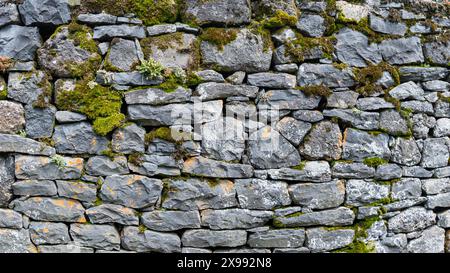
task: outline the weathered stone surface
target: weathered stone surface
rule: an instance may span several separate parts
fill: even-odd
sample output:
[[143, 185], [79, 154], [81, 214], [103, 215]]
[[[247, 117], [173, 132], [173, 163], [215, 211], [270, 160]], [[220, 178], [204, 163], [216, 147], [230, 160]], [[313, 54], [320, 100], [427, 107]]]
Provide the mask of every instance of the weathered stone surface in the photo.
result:
[[31, 240], [36, 245], [42, 245], [47, 244], [51, 245], [64, 244], [69, 243], [71, 240], [68, 229], [67, 225], [63, 223], [39, 222], [31, 222], [29, 227]]
[[436, 121], [436, 126], [433, 131], [433, 136], [436, 137], [441, 137], [450, 135], [450, 119], [446, 118], [441, 118]]
[[339, 162], [338, 160], [332, 167], [332, 173], [333, 177], [340, 178], [361, 178], [361, 179], [374, 177], [375, 173], [375, 169], [366, 165], [362, 163]]
[[375, 31], [378, 32], [385, 34], [398, 35], [402, 36], [406, 33], [407, 27], [405, 23], [398, 22], [394, 22], [384, 19], [373, 14], [370, 14], [370, 28]]
[[171, 233], [164, 233], [147, 230], [145, 230], [142, 234], [137, 227], [126, 227], [122, 230], [121, 239], [121, 244], [124, 249], [140, 252], [159, 252], [163, 253], [180, 252], [181, 250], [181, 243], [180, 239], [177, 234]]
[[313, 226], [319, 225], [330, 226], [343, 226], [352, 224], [355, 216], [352, 210], [348, 208], [342, 207], [334, 209], [303, 213], [294, 216], [290, 215], [283, 217], [278, 217], [274, 219], [274, 225], [281, 227], [290, 227]]
[[335, 123], [327, 121], [324, 121], [319, 123], [315, 124], [308, 135], [305, 137], [305, 141], [303, 143], [299, 148], [300, 154], [308, 159], [316, 160], [320, 159], [331, 160], [338, 160], [341, 156], [342, 135], [340, 131], [339, 126]]
[[258, 88], [254, 86], [242, 85], [234, 85], [227, 83], [220, 83], [211, 82], [207, 83], [203, 83], [198, 85], [195, 92], [199, 95], [199, 99], [203, 101], [226, 98], [233, 96], [240, 96], [252, 98], [256, 97], [258, 90]]
[[386, 110], [380, 113], [379, 126], [380, 129], [385, 132], [392, 135], [408, 135], [409, 132], [410, 134], [410, 130], [408, 126], [408, 121], [397, 111], [392, 109], [390, 110]]
[[108, 225], [97, 225], [75, 224], [71, 224], [70, 229], [70, 234], [73, 239], [75, 244], [78, 245], [100, 249], [111, 250], [120, 248], [120, 236], [117, 230], [114, 226]]
[[59, 196], [78, 200], [91, 203], [95, 201], [97, 197], [97, 185], [92, 183], [87, 183], [80, 181], [65, 181], [57, 180], [56, 183], [58, 190], [58, 194]]
[[36, 141], [31, 139], [25, 138], [18, 135], [4, 134], [0, 134], [0, 152], [5, 153], [18, 153], [34, 155], [45, 155], [49, 156], [55, 154], [55, 149], [41, 142]]
[[343, 181], [332, 181], [334, 182], [322, 183], [308, 183], [296, 184], [289, 187], [289, 192], [292, 199], [293, 203], [313, 209], [324, 209], [337, 207], [344, 202], [345, 194], [345, 185]]
[[378, 157], [386, 159], [389, 159], [391, 153], [389, 149], [388, 144], [389, 137], [385, 134], [382, 133], [377, 135], [373, 135], [363, 131], [348, 128], [344, 133], [343, 151], [342, 158], [345, 159], [356, 160], [354, 161], [362, 162], [366, 158], [374, 157]]
[[408, 66], [404, 66], [399, 68], [400, 78], [402, 82], [411, 81], [424, 81], [437, 80], [445, 78], [448, 74], [447, 68], [437, 67], [430, 67]]
[[117, 37], [118, 38], [136, 38], [140, 39], [145, 38], [146, 34], [145, 35], [145, 30], [143, 26], [135, 25], [122, 24], [120, 25], [114, 25], [98, 26], [94, 28], [93, 39], [104, 41]]
[[[57, 33], [45, 42], [43, 46], [38, 51], [38, 61], [41, 67], [48, 71], [53, 75], [59, 77], [73, 77], [75, 76], [80, 77], [87, 68], [94, 69], [98, 66], [100, 60], [100, 56], [95, 49], [95, 51], [87, 50], [73, 40], [74, 39], [69, 32], [69, 27], [61, 27]], [[85, 35], [84, 39], [93, 42], [92, 37], [90, 33], [80, 34], [81, 35]]]
[[344, 1], [338, 1], [337, 0], [336, 5], [337, 10], [341, 13], [344, 18], [357, 22], [359, 22], [363, 19], [367, 18], [368, 15], [370, 10], [370, 7], [363, 5], [354, 4]]
[[299, 86], [318, 85], [322, 84], [329, 87], [349, 87], [354, 85], [353, 74], [350, 69], [341, 70], [337, 68], [332, 65], [326, 64], [311, 64], [305, 63], [300, 65], [297, 77], [297, 82]]
[[85, 209], [78, 201], [69, 199], [61, 198], [35, 197], [31, 197], [24, 200], [16, 200], [12, 203], [14, 210], [22, 213], [34, 220], [43, 221], [79, 222], [83, 223], [87, 221], [84, 216]]
[[397, 234], [397, 235], [386, 237], [382, 239], [380, 243], [375, 243], [376, 252], [379, 253], [403, 253], [405, 250], [407, 243], [407, 239], [405, 234]]
[[197, 211], [153, 211], [144, 213], [141, 217], [142, 221], [142, 224], [152, 230], [159, 231], [174, 231], [183, 229], [194, 228], [200, 228], [200, 222], [201, 224], [200, 215]]
[[78, 15], [77, 20], [77, 21], [90, 25], [102, 25], [115, 24], [117, 21], [117, 16], [105, 13], [101, 12], [103, 13], [93, 14], [88, 13], [86, 14], [82, 14]]
[[346, 187], [346, 204], [354, 206], [359, 206], [372, 203], [383, 200], [389, 196], [390, 189], [389, 185], [385, 185], [372, 182], [367, 182], [363, 180], [352, 180], [347, 180]]
[[173, 103], [188, 102], [191, 96], [192, 92], [191, 90], [182, 87], [178, 87], [175, 91], [171, 92], [166, 92], [160, 89], [156, 88], [150, 88], [133, 90], [125, 93], [125, 100], [127, 104], [138, 104], [161, 105]]
[[145, 134], [146, 133], [145, 129], [135, 124], [132, 124], [125, 127], [116, 129], [113, 134], [111, 144], [112, 150], [119, 153], [129, 154], [135, 152], [141, 152], [141, 153], [145, 151], [145, 146], [144, 142]]
[[[359, 93], [352, 91], [343, 91], [339, 92], [334, 92], [328, 97], [327, 98], [327, 107], [330, 108], [353, 108], [356, 104], [357, 100], [359, 96]], [[360, 109], [363, 110], [365, 109]]]
[[290, 168], [272, 169], [267, 171], [271, 179], [282, 180], [294, 181], [317, 182], [326, 182], [331, 181], [331, 171], [328, 162], [324, 161], [306, 161], [303, 167], [299, 169]]
[[389, 92], [390, 95], [395, 98], [400, 100], [413, 99], [419, 100], [423, 100], [424, 94], [424, 90], [419, 86], [410, 80], [409, 82], [403, 83], [395, 87], [391, 90]]
[[103, 85], [111, 85], [134, 86], [142, 86], [157, 85], [163, 83], [163, 77], [148, 78], [142, 73], [138, 71], [124, 72], [110, 72], [103, 70], [98, 70], [96, 74], [96, 82]]
[[311, 128], [312, 126], [310, 123], [299, 121], [291, 117], [285, 117], [279, 121], [276, 125], [276, 130], [284, 137], [294, 145], [297, 146], [301, 143], [305, 136]]
[[13, 195], [32, 196], [53, 196], [57, 195], [57, 188], [54, 182], [49, 180], [24, 180], [15, 182], [12, 186]]
[[8, 25], [0, 29], [0, 43], [2, 46], [0, 49], [0, 56], [5, 56], [16, 60], [25, 61], [30, 61], [34, 59], [34, 55], [36, 51], [42, 44], [42, 40], [37, 27], [26, 27], [15, 25]]
[[22, 21], [26, 25], [59, 25], [68, 23], [71, 19], [70, 11], [69, 6], [67, 1], [57, 0], [25, 0], [22, 4], [18, 6]]
[[329, 117], [336, 117], [345, 122], [349, 122], [353, 127], [364, 130], [374, 130], [378, 129], [379, 123], [379, 113], [373, 112], [366, 112], [357, 110], [349, 109], [333, 109], [329, 110], [325, 110], [322, 112], [324, 116]]
[[203, 60], [203, 64], [206, 66], [213, 66], [215, 70], [227, 72], [232, 71], [258, 72], [269, 71], [272, 54], [272, 49], [266, 49], [264, 45], [264, 41], [261, 35], [256, 35], [251, 30], [243, 28], [239, 31], [235, 40], [224, 46], [223, 50], [219, 50], [217, 46], [205, 41], [201, 42], [201, 52]]
[[298, 21], [296, 25], [297, 28], [301, 33], [306, 35], [310, 37], [319, 37], [323, 36], [327, 28], [327, 26], [325, 20], [322, 16], [315, 14], [302, 13], [298, 19]]
[[7, 228], [18, 229], [22, 228], [23, 224], [22, 215], [19, 213], [15, 211], [8, 209], [1, 209], [0, 207], [0, 228]]
[[4, 100], [0, 100], [0, 114], [2, 118], [0, 121], [0, 133], [5, 134], [14, 134], [20, 131], [25, 125], [24, 110], [23, 106], [19, 103]]
[[226, 178], [247, 178], [253, 176], [253, 169], [251, 165], [240, 164], [234, 163], [229, 163], [217, 161], [202, 157], [195, 157], [185, 160], [183, 168], [183, 173], [186, 173], [201, 176], [207, 177]]
[[373, 43], [369, 45], [368, 38], [363, 34], [357, 31], [355, 31], [349, 28], [343, 28], [336, 36], [337, 40], [336, 49], [338, 59], [342, 62], [347, 64], [351, 66], [360, 67], [364, 67], [371, 63], [375, 63], [376, 64], [382, 61], [382, 57], [379, 51], [377, 44]]
[[324, 117], [323, 116], [321, 112], [316, 110], [298, 110], [293, 112], [292, 111], [292, 116], [296, 119], [307, 122], [317, 122], [323, 120]]
[[391, 64], [401, 65], [419, 62], [423, 62], [424, 60], [421, 43], [419, 37], [412, 37], [408, 38], [403, 38], [391, 40], [385, 40], [380, 43], [379, 48], [384, 60]]
[[[419, 113], [412, 116], [413, 132], [414, 137], [417, 138], [423, 138], [421, 139], [428, 137], [429, 130], [434, 127], [436, 123], [436, 119], [423, 113]], [[436, 113], [438, 113], [438, 109], [439, 101], [436, 105]]]
[[434, 168], [446, 166], [448, 165], [449, 151], [449, 147], [447, 146], [448, 140], [445, 138], [429, 138], [424, 140], [423, 144], [422, 155], [421, 166], [427, 168]]
[[12, 3], [3, 3], [2, 1], [2, 9], [0, 12], [0, 27], [2, 27], [9, 24], [20, 24], [20, 19], [18, 10], [16, 4]]
[[417, 178], [404, 178], [399, 181], [392, 184], [392, 190], [391, 197], [396, 200], [412, 199], [420, 197], [422, 193], [421, 181]]
[[438, 226], [444, 228], [449, 228], [450, 226], [450, 210], [447, 210], [443, 212], [438, 214]]
[[133, 208], [142, 208], [155, 205], [156, 201], [161, 197], [162, 183], [160, 179], [153, 179], [138, 175], [114, 175], [106, 178], [100, 190], [100, 196], [102, 200], [115, 204], [121, 205]]
[[425, 90], [430, 91], [449, 91], [450, 89], [450, 83], [447, 82], [442, 80], [430, 80], [432, 81], [427, 81], [422, 83], [422, 86]]
[[445, 230], [436, 226], [433, 226], [423, 231], [420, 237], [409, 242], [407, 247], [407, 251], [411, 253], [444, 253], [445, 234]]
[[35, 108], [28, 104], [25, 108], [26, 127], [26, 131], [27, 137], [34, 138], [47, 138], [52, 136], [55, 119], [56, 107], [51, 105], [45, 108]]
[[186, 210], [188, 211], [192, 210], [215, 209], [219, 209], [237, 206], [236, 193], [233, 182], [226, 180], [220, 180], [216, 183], [212, 184], [205, 180], [195, 179], [189, 179], [185, 180], [179, 179], [172, 179], [167, 181], [169, 190], [167, 191], [166, 196], [162, 202], [162, 207], [168, 209]]
[[171, 104], [159, 106], [143, 105], [128, 105], [128, 116], [129, 120], [133, 121], [138, 122], [142, 125], [147, 126], [170, 126], [176, 124], [186, 124], [189, 119], [190, 123], [193, 110], [192, 104]]
[[249, 235], [248, 244], [250, 247], [259, 248], [273, 248], [277, 247], [284, 248], [291, 248], [300, 247], [303, 245], [305, 238], [305, 231], [302, 229], [281, 229], [277, 230], [271, 230], [252, 233]]
[[321, 252], [328, 251], [341, 248], [346, 246], [352, 243], [355, 232], [353, 229], [344, 229], [328, 230], [324, 228], [313, 228], [306, 230], [306, 246], [313, 252]]
[[296, 86], [296, 77], [293, 75], [285, 73], [275, 73], [263, 72], [261, 73], [257, 73], [248, 75], [247, 80], [249, 84], [260, 87], [280, 89], [293, 88]]
[[404, 233], [422, 230], [436, 223], [436, 215], [431, 211], [429, 211], [422, 207], [412, 207], [389, 219], [388, 224], [388, 229], [393, 232], [399, 233], [400, 232], [404, 232]]
[[194, 73], [199, 77], [204, 81], [207, 82], [216, 82], [221, 83], [225, 82], [225, 79], [223, 77], [223, 75], [213, 70], [204, 70]]
[[128, 165], [131, 171], [140, 174], [150, 176], [158, 175], [160, 174], [168, 176], [176, 176], [181, 174], [180, 168], [182, 168], [183, 164], [182, 160], [177, 159], [172, 155], [166, 155], [154, 154], [148, 155], [146, 154], [139, 158], [143, 162], [138, 166], [130, 162]]
[[[17, 179], [36, 179], [40, 180], [42, 179], [46, 180], [65, 179], [78, 179], [82, 176], [83, 162], [83, 158], [76, 158], [62, 157], [61, 162], [57, 164], [55, 159], [49, 158], [50, 157], [17, 155], [15, 158], [15, 166], [16, 164], [15, 173]], [[61, 164], [61, 167], [57, 165]]]
[[50, 102], [49, 93], [51, 94], [51, 85], [48, 80], [48, 76], [42, 71], [35, 71], [33, 72], [28, 72], [24, 73], [20, 72], [14, 72], [9, 74], [8, 81], [8, 98], [12, 99], [19, 102], [26, 104], [33, 104], [39, 101], [46, 103]]
[[385, 164], [378, 166], [375, 175], [375, 179], [382, 180], [390, 180], [394, 179], [399, 178], [402, 176], [402, 169], [399, 165], [395, 164]]
[[54, 134], [52, 138], [55, 143], [55, 148], [58, 153], [71, 154], [101, 154], [101, 152], [108, 149], [108, 140], [104, 137], [97, 135], [94, 131], [90, 123], [86, 122], [78, 122], [80, 123], [75, 123], [59, 125], [55, 126], [55, 130]]
[[112, 159], [106, 156], [95, 156], [88, 159], [86, 166], [86, 173], [90, 175], [99, 176], [108, 176], [116, 174], [125, 174], [130, 173], [127, 164], [127, 160], [125, 156], [117, 156]]
[[399, 137], [394, 140], [393, 145], [391, 151], [392, 152], [391, 161], [400, 164], [408, 166], [412, 166], [418, 164], [421, 159], [421, 154], [419, 148], [416, 143], [415, 139], [410, 139]]
[[14, 175], [14, 157], [12, 156], [0, 156], [0, 207], [6, 207], [12, 197], [12, 191], [11, 189], [13, 184], [15, 180]]
[[139, 225], [139, 219], [135, 210], [125, 207], [119, 205], [111, 204], [103, 204], [98, 206], [93, 207], [86, 210], [86, 214], [88, 217], [91, 223], [96, 224], [115, 223], [123, 225]]
[[434, 170], [433, 176], [438, 178], [445, 177], [449, 177], [450, 175], [450, 167], [448, 166], [446, 167], [439, 168]]
[[184, 246], [193, 247], [235, 247], [240, 246], [246, 244], [247, 240], [247, 232], [243, 230], [215, 230], [199, 229], [197, 230], [189, 230], [184, 233], [181, 239]]
[[251, 13], [249, 1], [241, 0], [214, 0], [210, 1], [192, 0], [186, 1], [186, 6], [183, 12], [184, 22], [194, 22], [199, 25], [212, 24], [235, 25], [250, 23]]
[[250, 209], [273, 209], [277, 207], [286, 206], [291, 203], [286, 183], [282, 182], [272, 181], [257, 179], [238, 179], [240, 180], [235, 180], [235, 184], [237, 195], [239, 202], [241, 208]]
[[285, 90], [270, 90], [264, 93], [261, 99], [258, 104], [258, 108], [262, 109], [266, 109], [289, 110], [300, 110], [298, 109], [307, 110], [311, 110], [316, 108], [319, 104], [320, 100], [320, 96], [307, 96], [302, 92], [298, 90], [294, 89], [287, 89]]
[[13, 229], [4, 229], [0, 228], [0, 253], [36, 253], [37, 251], [35, 247], [30, 240], [29, 231], [25, 229], [21, 229], [17, 230]]
[[79, 246], [72, 244], [67, 244], [63, 245], [42, 245], [38, 246], [38, 252], [41, 253], [94, 253], [94, 249], [86, 247]]
[[116, 38], [111, 41], [111, 44], [109, 50], [105, 60], [105, 66], [107, 63], [107, 70], [120, 71], [130, 71], [134, 69], [136, 65], [140, 64], [139, 54], [142, 54], [142, 52], [138, 52], [138, 49], [136, 45], [135, 41], [120, 38]]
[[440, 41], [442, 42], [437, 42], [425, 43], [424, 46], [424, 54], [426, 59], [431, 61], [432, 63], [440, 65], [447, 65], [450, 60], [450, 42], [446, 41]]
[[442, 193], [450, 192], [450, 179], [448, 178], [434, 178], [432, 179], [426, 179], [422, 180], [422, 188], [424, 192], [428, 195], [432, 195]]
[[441, 194], [440, 194], [428, 196], [428, 200], [426, 204], [426, 207], [430, 209], [441, 208], [446, 208], [450, 207], [450, 193], [443, 193]]

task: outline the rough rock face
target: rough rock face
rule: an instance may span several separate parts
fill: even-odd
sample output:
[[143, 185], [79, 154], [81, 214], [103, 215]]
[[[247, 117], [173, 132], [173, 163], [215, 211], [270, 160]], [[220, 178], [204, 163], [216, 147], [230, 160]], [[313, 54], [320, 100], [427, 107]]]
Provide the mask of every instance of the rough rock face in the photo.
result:
[[450, 61], [448, 35], [450, 29], [449, 8], [440, 2], [382, 1], [209, 0], [0, 0], [0, 253], [124, 253], [147, 252], [172, 253], [310, 253], [337, 252], [432, 253], [450, 252]]

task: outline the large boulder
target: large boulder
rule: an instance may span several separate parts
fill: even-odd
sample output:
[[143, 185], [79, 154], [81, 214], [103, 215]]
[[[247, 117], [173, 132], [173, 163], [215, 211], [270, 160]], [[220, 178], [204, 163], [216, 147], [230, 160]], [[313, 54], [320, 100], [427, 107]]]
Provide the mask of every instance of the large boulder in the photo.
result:
[[37, 27], [26, 27], [15, 25], [11, 25], [0, 28], [0, 56], [5, 56], [16, 60], [23, 61], [30, 61], [34, 59], [35, 53], [37, 49], [41, 46], [42, 40]]
[[68, 23], [71, 19], [70, 8], [67, 0], [26, 0], [18, 7], [22, 20], [25, 25], [52, 26], [59, 25]]

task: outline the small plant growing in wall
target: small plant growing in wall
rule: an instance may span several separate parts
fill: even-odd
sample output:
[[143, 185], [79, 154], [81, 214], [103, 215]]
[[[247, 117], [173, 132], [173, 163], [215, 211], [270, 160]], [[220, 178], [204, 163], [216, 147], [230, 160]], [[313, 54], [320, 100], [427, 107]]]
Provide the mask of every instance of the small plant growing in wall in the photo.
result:
[[64, 169], [66, 167], [66, 163], [64, 159], [61, 155], [55, 155], [51, 157], [50, 160], [52, 163], [58, 166], [58, 169]]
[[144, 75], [148, 79], [154, 79], [162, 76], [165, 69], [163, 65], [157, 61], [152, 58], [147, 59], [149, 60], [143, 60], [139, 66], [137, 66], [138, 71]]

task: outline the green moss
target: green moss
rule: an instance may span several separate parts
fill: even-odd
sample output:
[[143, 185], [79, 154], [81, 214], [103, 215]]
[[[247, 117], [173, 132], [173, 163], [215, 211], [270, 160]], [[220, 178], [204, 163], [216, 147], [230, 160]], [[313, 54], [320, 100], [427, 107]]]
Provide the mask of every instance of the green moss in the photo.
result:
[[284, 11], [282, 10], [276, 10], [274, 15], [273, 16], [268, 18], [264, 18], [261, 22], [265, 29], [266, 28], [271, 29], [283, 27], [288, 26], [295, 26], [298, 20], [296, 16], [290, 15]]
[[220, 28], [210, 27], [212, 28], [207, 28], [203, 30], [202, 34], [199, 36], [201, 40], [206, 41], [216, 46], [219, 50], [223, 50], [224, 46], [230, 43], [236, 39], [237, 37], [238, 29], [234, 29]]
[[103, 204], [103, 201], [98, 197], [97, 197], [93, 204], [95, 205], [93, 206], [99, 206]]
[[142, 234], [146, 232], [145, 231], [147, 230], [147, 227], [145, 225], [141, 224], [138, 226], [138, 232]]
[[171, 129], [167, 127], [160, 127], [150, 132], [145, 135], [145, 142], [148, 144], [152, 142], [156, 138], [164, 140], [171, 142], [177, 142], [173, 139]]
[[169, 48], [173, 48], [183, 43], [183, 33], [181, 32], [177, 32], [175, 33], [167, 34], [158, 36], [150, 37], [145, 38], [140, 41], [141, 46], [145, 57], [148, 58], [152, 56], [152, 47], [156, 47], [161, 50], [165, 50]]
[[323, 52], [323, 57], [331, 59], [334, 50], [333, 41], [336, 39], [333, 37], [327, 37], [313, 38], [305, 37], [297, 32], [296, 39], [286, 43], [286, 48], [285, 55], [293, 58], [295, 62], [303, 62], [308, 55], [311, 50], [318, 47]]
[[308, 96], [319, 96], [328, 97], [333, 93], [330, 88], [322, 84], [320, 85], [312, 85], [300, 87], [296, 88], [302, 91]]
[[43, 143], [48, 146], [53, 147], [55, 146], [55, 142], [52, 138], [48, 137], [43, 137], [45, 138], [39, 138], [38, 141], [42, 143]]
[[50, 105], [49, 101], [51, 100], [52, 92], [52, 86], [50, 82], [49, 76], [45, 73], [44, 76], [40, 82], [36, 84], [38, 88], [42, 89], [42, 93], [40, 93], [36, 100], [33, 103], [33, 107], [40, 108], [45, 108], [49, 106]]
[[80, 78], [84, 77], [88, 75], [94, 75], [100, 65], [101, 61], [101, 56], [99, 55], [94, 55], [85, 62], [80, 63], [74, 62], [68, 62], [64, 64], [64, 69], [68, 70], [71, 75], [76, 78]]
[[353, 242], [349, 245], [343, 248], [335, 250], [332, 252], [343, 253], [369, 253], [374, 252], [375, 248], [373, 242], [364, 242], [368, 235], [367, 230], [371, 228], [374, 223], [380, 220], [379, 215], [374, 217], [370, 217], [360, 221], [350, 227], [343, 227], [347, 229], [352, 228], [355, 232]]
[[66, 163], [64, 157], [60, 155], [56, 154], [51, 157], [50, 158], [50, 162], [56, 165], [60, 170], [65, 168], [66, 167]]
[[113, 159], [117, 156], [120, 156], [124, 154], [120, 153], [117, 153], [113, 151], [112, 150], [110, 146], [111, 146], [111, 142], [110, 144], [109, 142], [108, 149], [101, 152], [101, 156], [102, 155], [109, 157], [110, 160], [115, 160]]
[[7, 99], [8, 92], [7, 91], [6, 86], [1, 90], [0, 91], [0, 100], [4, 100]]
[[394, 81], [394, 86], [400, 84], [400, 78], [399, 73], [397, 68], [390, 65], [384, 62], [382, 62], [376, 65], [371, 64], [366, 67], [362, 68], [354, 68], [353, 72], [355, 76], [355, 80], [358, 82], [356, 89], [357, 92], [364, 96], [369, 96], [376, 93], [383, 92], [383, 87], [376, 82], [381, 79], [385, 71], [389, 72], [392, 77]]
[[143, 162], [142, 156], [143, 158], [144, 154], [139, 152], [134, 152], [128, 156], [128, 162], [134, 165], [138, 166], [142, 166]]
[[381, 165], [387, 164], [388, 162], [388, 161], [382, 158], [376, 157], [373, 157], [369, 158], [365, 158], [363, 161], [364, 164], [370, 167], [377, 167]]
[[302, 170], [304, 169], [306, 165], [306, 161], [301, 161], [299, 165], [291, 167], [293, 169], [298, 170]]
[[153, 59], [154, 58], [150, 58], [147, 60], [143, 60], [139, 66], [137, 66], [138, 71], [142, 74], [148, 79], [154, 79], [162, 77], [165, 69], [163, 65], [159, 62]]
[[96, 53], [98, 52], [98, 48], [96, 42], [92, 39], [93, 35], [92, 31], [89, 27], [82, 25], [78, 24], [74, 21], [72, 21], [68, 26], [68, 31], [69, 33], [68, 38], [72, 40], [73, 40], [75, 45], [92, 53]]
[[110, 132], [119, 127], [124, 123], [125, 119], [125, 115], [121, 113], [115, 113], [107, 117], [100, 117], [95, 120], [93, 124], [93, 128], [96, 133], [103, 136], [107, 135]]

